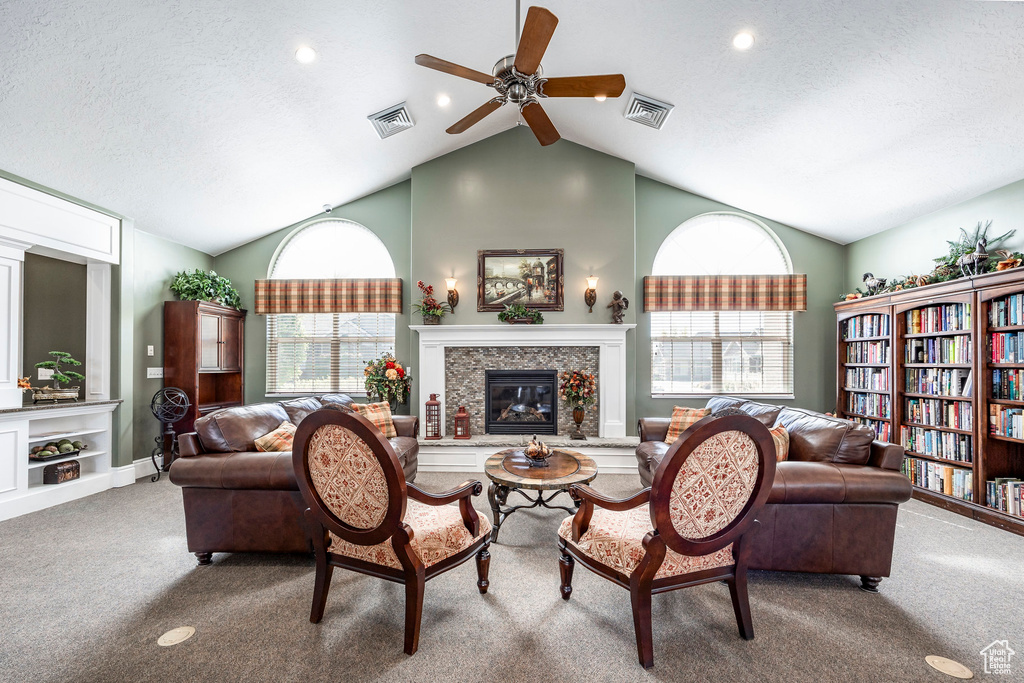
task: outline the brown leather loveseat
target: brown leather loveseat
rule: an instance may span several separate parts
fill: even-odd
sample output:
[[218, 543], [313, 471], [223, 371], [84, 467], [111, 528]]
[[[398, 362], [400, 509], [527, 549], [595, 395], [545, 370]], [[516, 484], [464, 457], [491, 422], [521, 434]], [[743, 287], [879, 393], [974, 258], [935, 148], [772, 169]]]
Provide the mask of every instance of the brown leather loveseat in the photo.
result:
[[[303, 524], [304, 504], [296, 481], [290, 452], [258, 452], [253, 440], [274, 430], [285, 420], [298, 425], [307, 415], [325, 406], [351, 404], [353, 399], [343, 393], [271, 403], [255, 404], [219, 410], [195, 420], [195, 432], [178, 436], [180, 454], [170, 467], [170, 481], [182, 487], [188, 547], [202, 564], [210, 564], [212, 552], [312, 552]], [[393, 420], [398, 436], [389, 440], [398, 456], [408, 482], [415, 481], [418, 458], [418, 417], [394, 415]]]
[[[890, 575], [898, 505], [910, 499], [912, 490], [908, 478], [899, 471], [904, 457], [904, 447], [874, 440], [874, 432], [868, 427], [812, 411], [767, 404], [726, 396], [711, 398], [706, 405], [713, 413], [730, 408], [749, 414], [770, 427], [784, 425], [790, 437], [789, 457], [778, 464], [770, 496], [760, 516], [761, 528], [753, 543], [751, 569], [860, 575], [863, 589], [874, 591], [882, 578]], [[639, 472], [644, 485], [648, 485], [669, 446], [664, 443], [670, 418], [643, 418], [638, 422], [641, 442], [636, 451]]]

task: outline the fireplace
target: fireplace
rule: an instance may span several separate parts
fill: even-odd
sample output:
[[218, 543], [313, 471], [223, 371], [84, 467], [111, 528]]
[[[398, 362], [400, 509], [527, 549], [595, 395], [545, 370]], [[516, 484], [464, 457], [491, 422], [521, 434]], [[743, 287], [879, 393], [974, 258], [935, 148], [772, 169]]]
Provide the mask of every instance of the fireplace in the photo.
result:
[[557, 434], [557, 378], [555, 370], [486, 370], [485, 375], [485, 432], [489, 434]]

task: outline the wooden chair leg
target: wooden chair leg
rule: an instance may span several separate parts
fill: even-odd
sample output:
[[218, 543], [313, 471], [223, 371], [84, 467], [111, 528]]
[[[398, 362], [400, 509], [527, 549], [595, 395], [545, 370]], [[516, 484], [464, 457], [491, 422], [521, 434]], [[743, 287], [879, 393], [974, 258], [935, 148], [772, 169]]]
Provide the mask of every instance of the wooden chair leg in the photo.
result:
[[872, 593], [878, 593], [878, 586], [882, 578], [880, 577], [860, 576], [861, 584], [860, 589]]
[[328, 531], [321, 526], [318, 531], [312, 534], [312, 540], [314, 548], [316, 570], [314, 591], [310, 617], [311, 623], [319, 623], [323, 616], [328, 595], [334, 567], [329, 563], [327, 555]]
[[561, 585], [560, 589], [562, 598], [569, 601], [572, 593], [572, 582], [575, 560], [566, 551], [563, 544], [561, 556], [559, 561], [559, 565], [561, 580]]
[[417, 650], [423, 606], [425, 579], [424, 573], [421, 571], [406, 580], [406, 612], [405, 635], [405, 646], [404, 650], [407, 655], [413, 655]]
[[481, 594], [485, 594], [489, 586], [489, 566], [491, 557], [488, 550], [490, 543], [486, 542], [481, 548], [476, 557], [476, 561], [478, 576], [478, 588]]
[[630, 590], [634, 624], [639, 661], [646, 670], [653, 666], [653, 643], [651, 610], [652, 606], [652, 596], [649, 585], [645, 588], [633, 585]]
[[741, 637], [751, 641], [754, 637], [747, 585], [747, 577], [745, 569], [739, 572], [728, 582], [739, 631]]

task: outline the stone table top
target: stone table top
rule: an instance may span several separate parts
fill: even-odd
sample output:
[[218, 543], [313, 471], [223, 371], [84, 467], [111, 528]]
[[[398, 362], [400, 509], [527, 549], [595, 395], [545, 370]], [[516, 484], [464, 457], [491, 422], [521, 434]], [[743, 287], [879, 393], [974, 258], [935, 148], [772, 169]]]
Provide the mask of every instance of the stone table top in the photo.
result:
[[[499, 449], [504, 448], [524, 448], [531, 439], [533, 435], [516, 435], [483, 435], [473, 436], [469, 439], [456, 439], [449, 435], [441, 438], [428, 440], [421, 437], [417, 440], [421, 447], [441, 446], [448, 447], [483, 447]], [[554, 435], [540, 435], [539, 438], [551, 448], [622, 448], [635, 449], [640, 443], [639, 437], [631, 436], [612, 438], [589, 437], [585, 440], [571, 440], [568, 436]]]
[[565, 449], [554, 449], [547, 461], [548, 467], [531, 466], [529, 460], [521, 449], [505, 449], [488, 458], [485, 464], [485, 472], [489, 478], [497, 484], [514, 488], [541, 490], [563, 489], [573, 484], [585, 484], [593, 480], [597, 475], [597, 466], [593, 459], [580, 453]]

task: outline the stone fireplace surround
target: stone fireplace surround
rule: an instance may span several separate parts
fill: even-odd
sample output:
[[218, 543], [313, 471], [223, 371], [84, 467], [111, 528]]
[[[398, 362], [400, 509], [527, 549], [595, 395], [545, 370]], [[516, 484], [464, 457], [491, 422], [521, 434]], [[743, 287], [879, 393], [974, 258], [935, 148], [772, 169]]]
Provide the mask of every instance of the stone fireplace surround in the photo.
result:
[[[447, 383], [446, 360], [447, 348], [464, 347], [489, 349], [497, 347], [596, 347], [598, 362], [597, 436], [611, 438], [624, 437], [626, 433], [626, 391], [627, 387], [626, 336], [629, 330], [636, 328], [634, 324], [544, 324], [536, 325], [410, 325], [419, 335], [418, 387], [420, 404], [426, 399], [430, 393], [441, 392], [441, 414], [447, 417], [450, 412], [444, 394]], [[442, 434], [449, 434], [451, 427], [450, 420], [446, 419], [442, 425]], [[421, 422], [421, 437], [425, 425]], [[500, 366], [490, 369], [504, 369]]]

